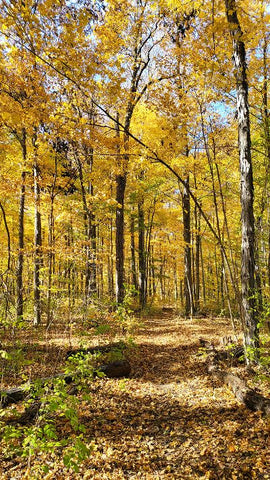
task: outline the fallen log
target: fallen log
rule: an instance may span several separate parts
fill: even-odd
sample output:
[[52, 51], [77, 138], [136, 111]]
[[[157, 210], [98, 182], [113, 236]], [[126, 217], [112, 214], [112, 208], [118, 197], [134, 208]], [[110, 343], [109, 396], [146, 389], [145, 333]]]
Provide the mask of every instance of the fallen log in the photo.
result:
[[73, 380], [73, 376], [70, 374], [62, 374], [62, 373], [54, 376], [38, 379], [34, 382], [29, 383], [22, 385], [18, 387], [13, 387], [9, 389], [3, 390], [0, 391], [0, 408], [5, 408], [12, 404], [17, 403], [31, 396], [38, 385], [43, 388], [46, 384], [58, 379], [63, 379], [66, 384], [70, 384]]
[[23, 387], [16, 387], [9, 389], [0, 391], [0, 408], [4, 408], [14, 403], [18, 403], [27, 397], [27, 395], [29, 392], [29, 388], [27, 385], [26, 387], [22, 386]]
[[270, 415], [270, 400], [254, 390], [248, 387], [245, 381], [236, 375], [219, 369], [216, 367], [210, 366], [208, 369], [209, 373], [212, 373], [214, 377], [218, 379], [223, 381], [232, 391], [237, 399], [242, 403], [249, 409], [253, 411], [261, 411], [265, 415]]
[[129, 376], [131, 372], [131, 368], [130, 363], [126, 360], [122, 360], [120, 361], [114, 361], [100, 367], [98, 371], [103, 373], [109, 378], [116, 378], [129, 377]]
[[229, 386], [232, 391], [237, 399], [242, 403], [249, 409], [253, 411], [261, 411], [265, 415], [270, 415], [270, 399], [265, 397], [264, 396], [248, 386], [245, 381], [236, 375], [223, 369], [221, 369], [218, 363], [220, 359], [219, 353], [216, 349], [211, 343], [201, 339], [200, 342], [209, 353], [208, 362], [208, 372], [213, 375], [216, 379], [220, 380], [224, 383]]
[[209, 353], [213, 354], [213, 361], [217, 363], [217, 362], [222, 361], [220, 362], [225, 362], [230, 366], [237, 366], [238, 363], [245, 363], [244, 348], [242, 345], [232, 344], [234, 343], [228, 345], [225, 350], [217, 350], [213, 344], [206, 340], [200, 339], [200, 343], [203, 348]]
[[[12, 404], [17, 403], [23, 400], [29, 396], [30, 397], [37, 383], [38, 382], [42, 387], [47, 383], [52, 382], [57, 379], [63, 379], [66, 384], [70, 384], [76, 376], [76, 372], [74, 375], [70, 374], [59, 374], [54, 376], [36, 380], [37, 381], [22, 386], [4, 390], [0, 391], [0, 408], [5, 408]], [[100, 372], [109, 378], [119, 378], [128, 377], [131, 372], [131, 368], [130, 363], [126, 360], [119, 360], [102, 365], [94, 370], [93, 377], [98, 378]]]

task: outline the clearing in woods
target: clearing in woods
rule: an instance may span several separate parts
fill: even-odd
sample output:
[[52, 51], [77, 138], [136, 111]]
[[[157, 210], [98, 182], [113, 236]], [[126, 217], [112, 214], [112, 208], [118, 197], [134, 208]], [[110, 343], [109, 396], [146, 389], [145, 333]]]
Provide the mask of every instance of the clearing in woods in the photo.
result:
[[[135, 339], [138, 349], [131, 353], [132, 374], [130, 379], [100, 379], [91, 384], [91, 402], [81, 402], [81, 420], [86, 428], [85, 436], [95, 444], [94, 453], [81, 465], [79, 474], [66, 470], [61, 461], [51, 463], [51, 470], [43, 479], [89, 479], [93, 480], [112, 479], [156, 480], [195, 479], [235, 480], [246, 479], [270, 479], [270, 460], [269, 419], [263, 418], [261, 414], [251, 412], [238, 402], [228, 388], [213, 380], [207, 373], [206, 359], [200, 350], [199, 337], [218, 343], [221, 337], [230, 334], [229, 321], [222, 319], [199, 319], [187, 320], [166, 314], [148, 320]], [[36, 478], [24, 465], [4, 464], [1, 475], [1, 479]]]

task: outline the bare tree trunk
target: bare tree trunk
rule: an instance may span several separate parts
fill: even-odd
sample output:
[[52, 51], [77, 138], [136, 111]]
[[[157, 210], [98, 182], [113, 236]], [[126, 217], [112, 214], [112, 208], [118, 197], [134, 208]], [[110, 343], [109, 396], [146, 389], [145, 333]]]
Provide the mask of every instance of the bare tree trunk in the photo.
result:
[[[117, 148], [119, 156], [119, 162], [120, 172], [116, 177], [116, 200], [117, 204], [116, 213], [116, 303], [122, 303], [125, 295], [124, 280], [124, 213], [125, 193], [127, 178], [128, 153], [129, 137], [127, 133], [129, 130], [132, 112], [128, 112], [125, 123], [124, 144], [124, 149], [125, 153], [122, 159], [120, 155], [120, 135], [119, 126], [117, 123], [117, 137], [118, 143]], [[119, 115], [116, 116], [119, 120]]]
[[35, 156], [33, 168], [34, 186], [35, 215], [35, 220], [34, 243], [35, 247], [34, 264], [34, 322], [33, 322], [35, 326], [39, 325], [41, 321], [41, 303], [40, 280], [40, 271], [42, 264], [41, 250], [42, 244], [41, 220], [40, 205], [40, 194], [39, 175], [40, 177], [38, 162], [37, 157], [36, 134], [33, 138], [33, 143], [35, 150]]
[[[99, 269], [99, 298], [101, 298], [101, 300], [104, 296], [104, 273], [103, 262], [101, 262], [100, 261], [98, 271]], [[98, 252], [99, 251], [102, 252], [104, 251], [104, 239], [102, 236], [100, 239]]]
[[191, 254], [191, 244], [190, 221], [190, 207], [189, 184], [189, 176], [187, 176], [185, 182], [187, 188], [184, 188], [182, 196], [183, 223], [184, 227], [184, 245], [185, 243], [184, 252], [184, 266], [185, 270], [184, 285], [185, 307], [185, 316], [193, 315], [193, 298], [192, 291]]
[[174, 258], [173, 276], [174, 280], [174, 297], [175, 301], [177, 301], [179, 297], [178, 288], [178, 282], [177, 267], [176, 258]]
[[184, 305], [183, 289], [183, 280], [181, 280], [180, 283], [180, 297], [181, 307], [185, 306]]
[[147, 285], [146, 284], [146, 269], [145, 246], [145, 231], [144, 208], [144, 202], [142, 199], [138, 204], [138, 246], [139, 246], [138, 250], [139, 258], [139, 288], [140, 304], [142, 308], [145, 306], [146, 300]]
[[1, 202], [0, 203], [0, 208], [2, 212], [4, 223], [7, 235], [7, 248], [8, 252], [7, 267], [7, 272], [10, 270], [11, 266], [11, 240], [10, 233], [8, 225], [6, 213], [4, 208]]
[[3, 286], [4, 294], [4, 303], [3, 308], [4, 314], [4, 318], [7, 319], [7, 316], [11, 300], [12, 292], [12, 283], [14, 282], [10, 283], [10, 281], [9, 276], [11, 268], [11, 239], [10, 232], [7, 220], [5, 209], [1, 202], [0, 203], [0, 210], [1, 208], [4, 223], [7, 236], [7, 251], [8, 255], [7, 260], [7, 266], [6, 271], [2, 273], [1, 277], [1, 286]]
[[242, 212], [241, 216], [242, 228], [242, 248], [241, 275], [242, 297], [242, 308], [244, 327], [245, 347], [253, 349], [255, 356], [259, 343], [255, 303], [255, 269], [254, 246], [255, 242], [254, 227], [253, 196], [253, 181], [251, 149], [250, 127], [248, 97], [248, 87], [246, 69], [246, 58], [245, 45], [243, 41], [243, 35], [237, 14], [236, 4], [235, 0], [225, 0], [226, 14], [233, 43], [233, 48], [237, 94], [238, 131], [241, 184], [241, 202]]
[[154, 255], [154, 247], [155, 246], [151, 245], [148, 247], [152, 250], [149, 251], [149, 268], [151, 284], [151, 288], [149, 288], [149, 296], [153, 295], [154, 297], [155, 295], [157, 290], [156, 279], [156, 271]]
[[48, 227], [48, 245], [49, 249], [48, 256], [48, 278], [47, 301], [47, 328], [50, 325], [52, 320], [51, 301], [52, 279], [53, 261], [54, 251], [53, 253], [54, 243], [54, 196], [51, 196], [51, 203], [49, 216]]
[[257, 307], [257, 312], [258, 314], [262, 312], [263, 308], [263, 297], [262, 278], [260, 262], [260, 245], [262, 234], [262, 214], [256, 218], [255, 225], [255, 244], [254, 248], [255, 268], [255, 282], [257, 298], [256, 297]]
[[131, 246], [131, 268], [132, 280], [132, 284], [134, 285], [136, 292], [138, 289], [137, 272], [136, 265], [135, 246], [135, 226], [134, 215], [132, 211], [130, 221]]
[[206, 304], [206, 290], [205, 275], [204, 260], [203, 256], [202, 241], [200, 241], [200, 258], [201, 262], [202, 280], [202, 285], [203, 299], [204, 307]]
[[113, 240], [113, 220], [111, 217], [110, 222], [110, 230], [109, 235], [110, 247], [108, 259], [108, 293], [111, 299], [113, 298], [114, 294], [114, 273], [113, 275], [114, 270], [113, 253], [114, 255]]
[[[200, 253], [201, 231], [201, 215], [196, 205], [195, 206], [194, 210], [195, 230], [195, 274], [194, 276], [195, 284], [194, 307], [196, 313], [200, 310]], [[194, 183], [195, 189], [197, 189], [197, 185], [195, 169], [194, 167]]]
[[[17, 317], [22, 319], [23, 315], [23, 273], [24, 251], [23, 253], [24, 245], [24, 220], [25, 198], [25, 186], [26, 172], [22, 170], [21, 179], [20, 204], [19, 209], [19, 243], [18, 248], [19, 246], [17, 269], [16, 275], [17, 291]], [[23, 159], [23, 163], [25, 164], [27, 155], [26, 144], [26, 132], [24, 128], [22, 132], [21, 143]]]
[[[89, 273], [89, 280], [87, 285], [88, 297], [96, 294], [97, 290], [97, 267], [96, 258], [97, 242], [96, 221], [95, 216], [92, 210], [88, 208], [88, 220], [87, 237], [90, 244], [90, 248], [88, 248], [87, 269]], [[89, 173], [92, 174], [93, 168], [93, 158], [94, 152], [91, 147], [88, 151], [85, 147], [86, 161], [89, 168]], [[88, 181], [88, 194], [93, 197], [94, 193], [94, 190], [92, 181]]]
[[[153, 249], [151, 249], [151, 243], [153, 226], [157, 200], [158, 199], [154, 198], [153, 207], [149, 209], [148, 220], [148, 227], [146, 231], [145, 243], [146, 245], [146, 271], [147, 285], [146, 287], [150, 298], [153, 292], [154, 294], [154, 261], [152, 257], [151, 250], [153, 253]], [[152, 282], [152, 287], [151, 284], [151, 280]]]
[[195, 246], [195, 310], [197, 313], [200, 309], [200, 244], [201, 240], [200, 225], [200, 212], [198, 212], [196, 205], [195, 208], [195, 227], [196, 231]]
[[48, 224], [48, 245], [49, 249], [48, 256], [48, 278], [47, 301], [47, 328], [49, 327], [52, 321], [51, 301], [52, 293], [52, 281], [54, 258], [55, 255], [54, 250], [55, 243], [54, 224], [55, 220], [54, 219], [54, 211], [55, 189], [58, 170], [57, 155], [55, 155], [55, 167], [51, 189], [50, 196], [50, 210]]
[[126, 182], [126, 173], [121, 174], [116, 176], [116, 199], [117, 203], [116, 214], [116, 299], [117, 303], [122, 303], [124, 299], [125, 294], [124, 283], [124, 205]]

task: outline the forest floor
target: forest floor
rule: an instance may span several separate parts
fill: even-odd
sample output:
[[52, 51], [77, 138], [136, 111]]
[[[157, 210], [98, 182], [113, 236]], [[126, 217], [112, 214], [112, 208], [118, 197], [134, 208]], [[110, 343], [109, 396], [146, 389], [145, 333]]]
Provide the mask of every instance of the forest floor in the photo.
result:
[[[230, 334], [229, 320], [208, 318], [187, 320], [168, 314], [164, 314], [147, 320], [134, 339], [138, 347], [130, 355], [132, 370], [131, 377], [126, 379], [96, 379], [90, 384], [91, 401], [80, 401], [80, 420], [86, 428], [84, 436], [94, 446], [92, 454], [81, 464], [79, 474], [67, 469], [57, 454], [41, 455], [32, 460], [15, 458], [2, 460], [0, 464], [0, 480], [41, 478], [38, 467], [46, 464], [49, 471], [42, 475], [42, 479], [137, 480], [211, 479], [215, 480], [270, 479], [270, 421], [258, 412], [251, 412], [238, 402], [228, 388], [214, 380], [207, 372], [206, 356], [201, 352], [199, 338], [204, 338], [218, 345], [221, 337]], [[50, 340], [51, 348], [64, 352], [68, 345], [59, 347], [56, 337]], [[63, 422], [61, 428], [64, 436], [68, 427]], [[260, 388], [266, 384], [258, 380]], [[47, 372], [51, 373], [47, 362]], [[50, 350], [50, 359], [54, 356]], [[44, 358], [42, 364], [46, 368]]]

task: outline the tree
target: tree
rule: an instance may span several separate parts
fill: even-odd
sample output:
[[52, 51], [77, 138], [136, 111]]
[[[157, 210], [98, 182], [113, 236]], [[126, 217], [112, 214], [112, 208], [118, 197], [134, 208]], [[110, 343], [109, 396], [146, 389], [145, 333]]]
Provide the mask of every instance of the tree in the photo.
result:
[[242, 212], [241, 216], [242, 228], [242, 250], [241, 271], [242, 301], [245, 342], [247, 348], [257, 349], [259, 345], [258, 336], [255, 291], [255, 258], [254, 254], [255, 242], [253, 200], [253, 178], [251, 148], [250, 123], [249, 112], [247, 70], [245, 45], [243, 39], [243, 34], [238, 17], [235, 0], [225, 0], [226, 14], [233, 43], [233, 51], [235, 70], [237, 97], [238, 133], [239, 149], [240, 171], [240, 184], [241, 188], [240, 192]]

